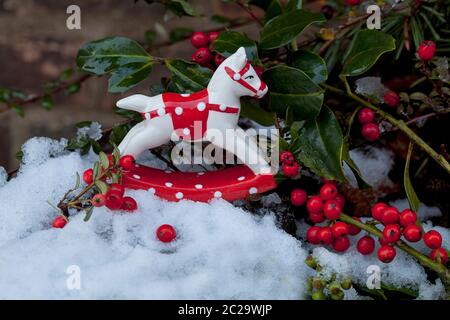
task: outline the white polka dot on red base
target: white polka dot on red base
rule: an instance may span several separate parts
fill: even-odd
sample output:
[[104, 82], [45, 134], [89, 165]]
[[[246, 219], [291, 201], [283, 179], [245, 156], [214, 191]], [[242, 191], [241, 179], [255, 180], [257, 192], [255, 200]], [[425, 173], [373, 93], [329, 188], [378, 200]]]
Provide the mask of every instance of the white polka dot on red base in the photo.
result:
[[205, 110], [206, 106], [207, 105], [203, 102], [201, 102], [197, 104], [197, 108], [200, 112], [201, 111]]
[[175, 196], [177, 199], [182, 199], [183, 197], [184, 196], [182, 192], [177, 192]]
[[216, 191], [214, 194], [214, 197], [217, 198], [221, 198], [222, 197], [222, 193], [220, 191]]
[[257, 192], [257, 188], [253, 187], [249, 189], [249, 193], [252, 194], [256, 194]]
[[200, 184], [196, 184], [195, 187], [197, 189], [202, 189], [203, 187], [204, 186]]
[[137, 179], [141, 179], [141, 177], [139, 175], [135, 174], [134, 173], [133, 178]]
[[175, 112], [177, 115], [181, 115], [183, 113], [183, 109], [181, 107], [177, 107], [175, 108]]
[[174, 186], [172, 185], [174, 184], [170, 182], [166, 182], [165, 185], [165, 186], [170, 187]]
[[245, 176], [242, 176], [240, 177], [236, 180], [241, 181], [245, 180]]
[[151, 188], [147, 190], [152, 194], [155, 194], [156, 192], [155, 188]]

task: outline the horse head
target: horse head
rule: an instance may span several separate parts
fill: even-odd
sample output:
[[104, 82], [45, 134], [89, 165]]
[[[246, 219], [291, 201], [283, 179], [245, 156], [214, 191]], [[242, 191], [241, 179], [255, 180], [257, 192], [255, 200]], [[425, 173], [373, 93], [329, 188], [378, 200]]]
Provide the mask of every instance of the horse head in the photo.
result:
[[246, 96], [252, 96], [258, 98], [262, 98], [267, 93], [268, 89], [265, 83], [260, 78], [252, 66], [247, 59], [247, 56], [244, 48], [240, 47], [236, 52], [223, 61], [216, 71], [210, 83], [221, 87], [227, 83], [229, 84], [227, 90], [231, 90], [237, 97]]

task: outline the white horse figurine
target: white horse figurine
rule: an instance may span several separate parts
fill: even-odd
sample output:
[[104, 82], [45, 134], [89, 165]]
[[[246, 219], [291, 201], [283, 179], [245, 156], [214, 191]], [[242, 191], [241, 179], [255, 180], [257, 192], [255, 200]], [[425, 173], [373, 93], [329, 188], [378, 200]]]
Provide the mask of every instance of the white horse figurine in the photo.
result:
[[[128, 133], [118, 147], [122, 156], [129, 155], [137, 158], [141, 152], [157, 147], [172, 140], [180, 139], [191, 141], [205, 140], [234, 154], [253, 171], [254, 175], [273, 175], [272, 169], [264, 158], [255, 141], [250, 137], [237, 125], [240, 111], [240, 97], [244, 96], [263, 97], [268, 91], [266, 84], [261, 80], [247, 59], [245, 50], [241, 47], [232, 55], [222, 62], [213, 75], [207, 88], [199, 92], [188, 94], [165, 93], [151, 97], [139, 94], [133, 95], [117, 102], [117, 107], [140, 112], [145, 119], [133, 127]], [[230, 140], [230, 130], [234, 139]], [[170, 181], [164, 185], [174, 185]], [[215, 195], [221, 193], [223, 191], [216, 191]], [[135, 189], [140, 187], [134, 184]], [[200, 189], [197, 184], [196, 189]], [[156, 179], [156, 175], [152, 172]]]

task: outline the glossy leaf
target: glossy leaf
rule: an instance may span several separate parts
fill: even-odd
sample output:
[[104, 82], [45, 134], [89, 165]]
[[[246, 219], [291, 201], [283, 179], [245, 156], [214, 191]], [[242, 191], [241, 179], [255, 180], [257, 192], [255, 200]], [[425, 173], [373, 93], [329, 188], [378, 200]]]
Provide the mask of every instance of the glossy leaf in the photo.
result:
[[268, 70], [263, 75], [263, 79], [267, 84], [269, 89], [270, 103], [271, 108], [284, 118], [287, 108], [292, 107], [295, 120], [310, 119], [314, 118], [319, 114], [323, 100], [323, 90], [309, 78], [307, 74], [296, 68], [285, 66], [279, 66]]
[[342, 74], [344, 76], [357, 76], [362, 74], [371, 68], [382, 54], [391, 51], [395, 49], [395, 39], [391, 36], [380, 31], [372, 30], [362, 30], [357, 32], [353, 39], [348, 53], [345, 58]]
[[244, 34], [240, 32], [234, 31], [223, 31], [219, 36], [211, 45], [211, 50], [216, 52], [227, 58], [228, 57], [236, 52], [240, 47], [244, 47], [246, 51], [247, 57], [250, 61], [256, 61], [258, 58], [257, 47], [255, 42], [249, 38]]
[[335, 117], [333, 112], [327, 107], [323, 106], [318, 117], [312, 120], [306, 121], [299, 132], [298, 138], [300, 146], [299, 160], [316, 174], [322, 177], [332, 180], [344, 181], [345, 179], [342, 166], [343, 140], [342, 132], [338, 122]]
[[413, 148], [413, 144], [411, 142], [409, 145], [406, 162], [404, 170], [404, 186], [405, 190], [411, 210], [415, 211], [416, 213], [418, 210], [420, 205], [420, 201], [415, 191], [410, 179], [409, 172], [410, 161], [412, 153]]
[[212, 75], [212, 71], [210, 69], [202, 67], [195, 63], [191, 63], [184, 60], [165, 60], [166, 67], [170, 70], [172, 77], [172, 82], [178, 92], [186, 92], [186, 93], [199, 91], [207, 87], [209, 81]]
[[327, 67], [325, 61], [319, 56], [311, 52], [303, 50], [298, 51], [294, 52], [290, 60], [289, 65], [293, 67], [301, 70], [309, 76], [314, 83], [319, 84], [323, 82], [327, 79], [328, 75]]
[[255, 102], [249, 99], [241, 99], [241, 109], [240, 114], [241, 116], [252, 120], [264, 126], [270, 126], [274, 124], [275, 120], [275, 114], [264, 110]]
[[261, 31], [260, 40], [260, 48], [265, 50], [278, 48], [287, 44], [293, 39], [294, 39], [307, 27], [313, 23], [325, 21], [325, 19], [323, 15], [319, 13], [314, 13], [302, 10], [293, 10], [276, 17], [267, 22]]
[[155, 62], [152, 56], [147, 53], [143, 47], [133, 40], [123, 37], [110, 37], [85, 44], [78, 52], [77, 59], [77, 64], [80, 69], [89, 73], [98, 75], [111, 74], [109, 82], [109, 92], [124, 92], [137, 84], [149, 75]]

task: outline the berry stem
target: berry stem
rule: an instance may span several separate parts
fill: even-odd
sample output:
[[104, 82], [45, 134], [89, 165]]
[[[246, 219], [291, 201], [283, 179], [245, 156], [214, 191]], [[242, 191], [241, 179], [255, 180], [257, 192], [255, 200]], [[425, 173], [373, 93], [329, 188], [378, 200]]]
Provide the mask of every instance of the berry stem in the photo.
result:
[[346, 96], [371, 109], [378, 113], [382, 118], [388, 121], [395, 126], [400, 130], [406, 134], [413, 142], [419, 146], [431, 157], [440, 165], [450, 174], [450, 165], [447, 161], [443, 156], [439, 154], [432, 148], [413, 131], [407, 125], [404, 121], [395, 119], [394, 117], [378, 108], [374, 105], [367, 101], [361, 98], [352, 92], [349, 84], [346, 77], [341, 77], [346, 87], [346, 92], [342, 90], [326, 84], [323, 84], [323, 87], [332, 92]]
[[[443, 264], [435, 262], [426, 256], [403, 241], [399, 239], [395, 244], [398, 248], [406, 252], [417, 259], [420, 264], [434, 271], [439, 274], [441, 278], [445, 285], [450, 285], [450, 270], [446, 268]], [[363, 230], [379, 238], [383, 238], [383, 233], [378, 229], [372, 225], [358, 221], [354, 219], [350, 216], [346, 214], [341, 213], [339, 220], [348, 224], [350, 224]]]

